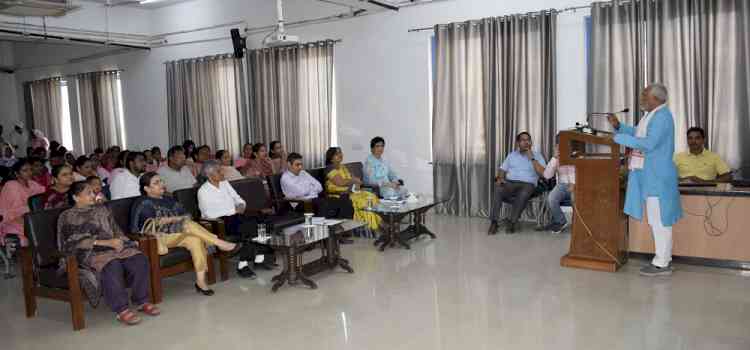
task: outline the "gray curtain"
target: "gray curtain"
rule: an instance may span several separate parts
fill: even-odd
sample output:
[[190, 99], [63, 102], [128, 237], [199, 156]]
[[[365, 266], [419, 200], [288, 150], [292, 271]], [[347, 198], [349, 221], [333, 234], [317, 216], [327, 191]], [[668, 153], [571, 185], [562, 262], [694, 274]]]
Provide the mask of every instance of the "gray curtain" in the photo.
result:
[[334, 102], [333, 80], [334, 68], [333, 62], [334, 52], [334, 41], [329, 40], [289, 47], [253, 50], [248, 53], [250, 104], [249, 114], [251, 133], [254, 142], [268, 142], [278, 140], [285, 144], [287, 150], [302, 153], [308, 167], [318, 167], [324, 165], [324, 153], [330, 144]]
[[62, 141], [62, 100], [60, 88], [60, 77], [30, 82], [29, 87], [31, 100], [33, 127], [40, 130], [46, 135], [49, 140], [53, 140]]
[[113, 145], [126, 146], [122, 134], [124, 127], [121, 122], [123, 118], [120, 108], [122, 92], [119, 83], [120, 71], [106, 71], [80, 74], [76, 76], [78, 84], [79, 109], [80, 113], [83, 149], [84, 153], [91, 153], [95, 148], [100, 147], [106, 148]]
[[[669, 105], [675, 116], [676, 150], [687, 151], [686, 131], [689, 127], [700, 126], [707, 130], [708, 148], [719, 154], [735, 169], [750, 167], [750, 139], [746, 136], [750, 126], [750, 54], [750, 3], [746, 0], [662, 0], [649, 3], [646, 20], [648, 49], [647, 54], [648, 80], [661, 82], [668, 86], [670, 94]], [[750, 172], [745, 171], [745, 176], [750, 176]]]
[[441, 211], [452, 215], [489, 216], [494, 176], [498, 165], [514, 148], [516, 134], [526, 130], [532, 135], [534, 149], [551, 156], [556, 130], [556, 12], [545, 12], [540, 14], [509, 16], [436, 26], [436, 75], [433, 88], [433, 154], [434, 192], [437, 197], [447, 200]]
[[[589, 84], [589, 91], [588, 108], [589, 112], [599, 112], [618, 111], [628, 107], [632, 113], [620, 115], [622, 121], [632, 125], [636, 122], [639, 109], [638, 96], [644, 84], [645, 74], [643, 60], [644, 37], [642, 33], [643, 25], [639, 18], [643, 18], [644, 14], [643, 8], [639, 2], [636, 1], [613, 7], [611, 2], [592, 3], [592, 19], [590, 68], [592, 78]], [[594, 118], [588, 121], [596, 129], [612, 131], [611, 127], [605, 118]]]
[[170, 144], [180, 144], [186, 139], [191, 139], [198, 144], [206, 144], [215, 149], [225, 149], [235, 154], [239, 154], [241, 145], [241, 136], [245, 121], [244, 87], [242, 61], [227, 55], [216, 56], [170, 62], [166, 63], [168, 118]]
[[[638, 111], [637, 98], [639, 91], [650, 82], [661, 82], [669, 88], [669, 106], [675, 116], [676, 150], [686, 150], [686, 130], [693, 125], [706, 129], [709, 148], [727, 160], [733, 168], [744, 170], [744, 177], [750, 177], [750, 142], [745, 135], [750, 126], [750, 67], [750, 27], [750, 4], [745, 0], [636, 0], [614, 6], [609, 2], [594, 4], [592, 10], [592, 39], [591, 62], [592, 76], [589, 105], [590, 111], [612, 111], [628, 106], [633, 111]], [[606, 120], [593, 120], [593, 125], [607, 129]], [[634, 123], [641, 112], [627, 116], [626, 121]]]

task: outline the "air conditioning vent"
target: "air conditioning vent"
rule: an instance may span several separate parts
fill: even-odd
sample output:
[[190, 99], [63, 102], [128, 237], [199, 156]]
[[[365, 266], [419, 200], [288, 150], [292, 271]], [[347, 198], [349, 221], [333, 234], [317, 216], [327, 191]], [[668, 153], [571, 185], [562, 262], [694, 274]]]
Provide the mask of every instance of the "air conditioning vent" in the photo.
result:
[[37, 17], [50, 16], [58, 17], [78, 8], [79, 7], [74, 5], [68, 0], [0, 0], [0, 14], [15, 16]]

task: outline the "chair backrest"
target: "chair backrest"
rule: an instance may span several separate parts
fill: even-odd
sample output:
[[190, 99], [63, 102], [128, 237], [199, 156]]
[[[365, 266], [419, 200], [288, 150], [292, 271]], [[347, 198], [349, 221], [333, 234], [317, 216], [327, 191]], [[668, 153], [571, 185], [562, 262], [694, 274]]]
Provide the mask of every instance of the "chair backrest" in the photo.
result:
[[325, 182], [327, 172], [327, 168], [316, 168], [314, 169], [307, 169], [306, 171], [314, 178], [324, 186]]
[[282, 174], [278, 174], [267, 177], [268, 184], [270, 188], [272, 197], [277, 200], [284, 199], [284, 195], [281, 186], [281, 180], [283, 173]]
[[262, 209], [269, 208], [270, 206], [268, 195], [267, 188], [263, 180], [255, 178], [249, 178], [247, 179], [238, 180], [230, 182], [230, 183], [234, 189], [243, 200], [245, 200], [247, 209], [254, 211], [258, 211]]
[[[57, 221], [62, 212], [70, 208], [58, 208], [32, 212], [25, 214], [24, 218], [25, 232], [33, 252], [33, 261], [36, 266], [43, 267], [55, 265], [58, 263], [59, 251], [57, 244]], [[108, 202], [104, 204], [111, 212], [116, 222], [126, 234], [129, 230], [130, 211], [133, 203], [139, 197], [132, 197]]]
[[361, 162], [354, 162], [350, 163], [346, 163], [345, 165], [348, 169], [352, 176], [361, 179], [363, 179], [363, 173], [364, 175], [363, 167], [363, 163]]
[[176, 191], [173, 194], [174, 199], [178, 201], [183, 206], [185, 210], [195, 218], [200, 218], [200, 211], [198, 203], [197, 194], [198, 189], [194, 188], [189, 188]]
[[134, 203], [139, 197], [129, 197], [107, 202], [104, 204], [111, 212], [116, 222], [125, 233], [130, 233], [130, 217], [131, 209]]
[[52, 266], [58, 264], [59, 250], [57, 244], [57, 221], [61, 213], [68, 208], [57, 208], [59, 209], [44, 210], [31, 212], [24, 215], [25, 234], [28, 239], [30, 247], [34, 253], [33, 256], [33, 262], [35, 266], [42, 267]]
[[30, 211], [33, 212], [44, 210], [44, 203], [45, 193], [41, 193], [41, 194], [34, 195], [30, 197], [29, 198], [27, 202], [29, 207]]

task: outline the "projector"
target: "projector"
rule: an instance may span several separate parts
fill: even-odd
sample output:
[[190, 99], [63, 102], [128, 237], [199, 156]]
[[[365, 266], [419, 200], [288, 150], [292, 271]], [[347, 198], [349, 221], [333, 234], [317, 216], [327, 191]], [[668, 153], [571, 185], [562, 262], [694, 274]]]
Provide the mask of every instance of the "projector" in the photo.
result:
[[299, 37], [291, 35], [288, 35], [284, 33], [275, 33], [264, 40], [263, 45], [267, 47], [277, 47], [290, 46], [299, 44]]

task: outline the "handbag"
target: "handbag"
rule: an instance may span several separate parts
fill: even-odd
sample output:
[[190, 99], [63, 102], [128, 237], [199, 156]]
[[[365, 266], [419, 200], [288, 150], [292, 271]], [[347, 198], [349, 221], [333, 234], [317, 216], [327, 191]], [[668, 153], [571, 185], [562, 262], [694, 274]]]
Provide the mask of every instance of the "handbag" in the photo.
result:
[[145, 221], [142, 231], [143, 234], [155, 237], [157, 242], [157, 249], [159, 255], [166, 255], [168, 252], [168, 247], [164, 241], [166, 233], [160, 232], [160, 219], [155, 217], [156, 218], [150, 218]]

